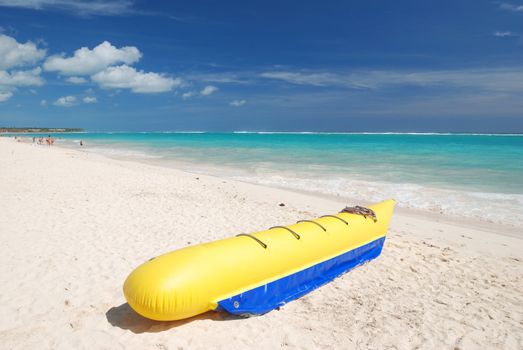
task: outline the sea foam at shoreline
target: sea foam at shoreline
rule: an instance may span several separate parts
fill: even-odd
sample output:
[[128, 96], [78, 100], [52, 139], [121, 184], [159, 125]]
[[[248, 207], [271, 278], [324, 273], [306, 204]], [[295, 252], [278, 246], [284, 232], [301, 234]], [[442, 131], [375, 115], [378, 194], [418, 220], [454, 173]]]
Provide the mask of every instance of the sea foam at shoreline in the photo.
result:
[[[462, 217], [523, 227], [523, 158], [523, 136], [511, 135], [393, 134], [315, 134], [239, 133], [219, 134], [199, 133], [87, 133], [82, 135], [87, 150], [118, 158], [124, 158], [177, 167], [186, 171], [228, 177], [247, 182], [311, 192], [369, 202], [395, 197], [400, 207], [423, 210], [456, 217]], [[78, 135], [62, 135], [59, 143], [68, 147], [77, 147]]]

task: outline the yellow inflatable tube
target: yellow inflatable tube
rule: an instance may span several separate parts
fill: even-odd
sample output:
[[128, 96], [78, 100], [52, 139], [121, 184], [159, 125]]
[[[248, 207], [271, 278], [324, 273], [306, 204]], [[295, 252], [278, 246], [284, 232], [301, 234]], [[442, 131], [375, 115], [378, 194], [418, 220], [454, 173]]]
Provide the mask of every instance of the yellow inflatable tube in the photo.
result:
[[154, 320], [175, 320], [187, 318], [211, 310], [223, 310], [235, 314], [262, 314], [305, 294], [358, 265], [374, 258], [380, 254], [394, 207], [394, 200], [388, 200], [369, 207], [375, 213], [377, 220], [355, 214], [345, 213], [324, 216], [312, 221], [307, 220], [285, 227], [279, 226], [249, 235], [241, 235], [217, 241], [184, 248], [154, 258], [135, 269], [126, 280], [123, 288], [125, 297], [130, 305], [137, 313]]

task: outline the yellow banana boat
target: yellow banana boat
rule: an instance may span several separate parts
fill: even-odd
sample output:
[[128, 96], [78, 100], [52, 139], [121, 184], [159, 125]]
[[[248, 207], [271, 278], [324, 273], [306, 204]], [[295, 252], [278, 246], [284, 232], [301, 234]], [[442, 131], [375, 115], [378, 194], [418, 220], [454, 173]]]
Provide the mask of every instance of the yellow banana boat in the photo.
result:
[[142, 316], [156, 320], [177, 320], [191, 317], [209, 310], [220, 310], [239, 315], [262, 314], [300, 297], [364, 262], [376, 258], [381, 252], [394, 207], [394, 200], [388, 200], [366, 208], [356, 207], [336, 215], [326, 215], [314, 220], [304, 220], [289, 226], [278, 226], [249, 235], [245, 234], [217, 241], [184, 248], [154, 258], [135, 269], [127, 278], [123, 287], [125, 297], [132, 308]]

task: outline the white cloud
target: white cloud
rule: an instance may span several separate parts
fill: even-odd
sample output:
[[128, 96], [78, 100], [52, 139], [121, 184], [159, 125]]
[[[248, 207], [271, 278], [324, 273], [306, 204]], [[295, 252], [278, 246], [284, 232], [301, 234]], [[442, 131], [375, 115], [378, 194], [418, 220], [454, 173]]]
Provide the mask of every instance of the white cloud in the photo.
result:
[[86, 104], [90, 104], [97, 103], [97, 98], [95, 97], [91, 97], [87, 96], [83, 98], [83, 102]]
[[493, 35], [497, 37], [512, 37], [517, 36], [517, 34], [513, 32], [509, 31], [495, 31]]
[[104, 88], [110, 88], [117, 89], [121, 88], [130, 89], [134, 92], [139, 93], [155, 93], [171, 91], [173, 88], [181, 86], [183, 82], [180, 78], [174, 79], [165, 75], [152, 72], [137, 71], [135, 68], [125, 65], [114, 67], [110, 67], [92, 76], [92, 80]]
[[501, 3], [500, 6], [500, 8], [510, 11], [517, 12], [523, 12], [523, 5], [514, 5], [510, 3]]
[[239, 107], [244, 105], [245, 103], [246, 105], [246, 100], [242, 99], [243, 100], [234, 100], [229, 103], [229, 105], [236, 107]]
[[305, 85], [321, 87], [336, 87], [356, 89], [375, 89], [402, 85], [423, 87], [438, 86], [464, 88], [472, 88], [495, 91], [523, 91], [523, 68], [519, 67], [512, 68], [472, 69], [431, 71], [361, 71], [332, 73], [328, 72], [263, 72], [260, 77], [279, 80], [298, 85]]
[[86, 79], [82, 77], [75, 76], [71, 76], [64, 80], [73, 84], [82, 84], [87, 82], [87, 79]]
[[75, 0], [0, 0], [0, 6], [9, 7], [28, 8], [26, 9], [40, 10], [53, 9], [67, 11], [73, 14], [86, 16], [89, 15], [119, 15], [132, 12], [131, 9], [133, 2], [128, 0], [114, 0], [110, 1], [96, 0], [89, 1]]
[[366, 73], [359, 76], [355, 74], [354, 79], [359, 80], [364, 84], [374, 87], [383, 87], [389, 85], [396, 85], [431, 86], [447, 86], [459, 88], [471, 88], [494, 91], [505, 91], [509, 92], [518, 91], [523, 91], [523, 68], [504, 68], [502, 69], [471, 69], [459, 70], [412, 72], [374, 72], [370, 75]]
[[66, 57], [58, 55], [52, 56], [47, 59], [44, 64], [44, 69], [48, 71], [56, 71], [65, 75], [88, 75], [97, 73], [105, 69], [110, 66], [123, 63], [127, 64], [131, 64], [139, 61], [142, 56], [141, 52], [135, 47], [129, 46], [117, 48], [107, 41], [103, 42], [91, 50], [87, 47], [83, 47], [75, 51], [73, 57]]
[[259, 74], [263, 78], [282, 80], [292, 84], [301, 85], [324, 86], [343, 85], [347, 87], [358, 88], [364, 88], [367, 86], [359, 86], [356, 82], [352, 82], [345, 76], [340, 75], [340, 74], [324, 72], [290, 72], [281, 71], [277, 72], [266, 72]]
[[53, 103], [55, 106], [64, 107], [70, 107], [75, 105], [77, 101], [76, 97], [74, 96], [65, 96], [59, 98]]
[[40, 101], [40, 105], [43, 107], [47, 106], [47, 100], [44, 99]]
[[24, 44], [18, 42], [13, 38], [6, 35], [0, 34], [0, 70], [16, 67], [30, 65], [34, 64], [45, 57], [46, 53], [46, 49], [40, 49], [33, 43], [29, 41]]
[[210, 95], [219, 90], [216, 86], [208, 85], [209, 86], [205, 86], [200, 92], [200, 93], [202, 96], [206, 96]]
[[39, 49], [36, 44], [29, 41], [25, 43], [20, 43], [10, 36], [0, 34], [0, 88], [2, 96], [2, 102], [12, 97], [14, 91], [17, 87], [28, 86], [40, 86], [44, 84], [44, 80], [40, 76], [42, 69], [38, 67], [30, 70], [18, 70], [12, 71], [11, 68], [33, 65], [45, 57], [46, 53], [46, 49]]
[[13, 93], [9, 91], [0, 91], [0, 102], [4, 102], [11, 98], [13, 95]]
[[191, 92], [186, 92], [182, 94], [182, 98], [185, 100], [190, 98], [194, 96], [195, 94], [195, 92], [189, 91]]
[[249, 78], [240, 76], [236, 73], [230, 73], [226, 72], [224, 73], [197, 74], [195, 74], [188, 76], [189, 79], [194, 80], [210, 83], [235, 84], [248, 84], [252, 82]]
[[44, 80], [40, 77], [41, 69], [36, 67], [35, 69], [24, 71], [17, 71], [9, 72], [0, 70], [0, 87], [13, 88], [19, 86], [40, 86], [44, 84]]
[[200, 92], [193, 91], [189, 91], [182, 94], [182, 98], [185, 100], [193, 97], [197, 95], [206, 96], [210, 95], [219, 90], [217, 87], [211, 85], [207, 85], [209, 86], [205, 86]]

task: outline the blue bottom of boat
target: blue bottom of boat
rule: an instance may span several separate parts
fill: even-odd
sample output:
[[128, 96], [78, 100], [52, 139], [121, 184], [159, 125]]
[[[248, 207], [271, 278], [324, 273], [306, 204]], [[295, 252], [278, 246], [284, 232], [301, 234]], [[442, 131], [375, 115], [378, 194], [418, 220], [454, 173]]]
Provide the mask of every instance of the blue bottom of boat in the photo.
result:
[[385, 236], [365, 245], [318, 264], [277, 280], [256, 288], [252, 289], [219, 302], [217, 310], [224, 310], [230, 314], [241, 315], [252, 315], [263, 314], [283, 305], [288, 302], [296, 299], [329, 282], [342, 274], [363, 263], [377, 257], [381, 252], [385, 240]]

